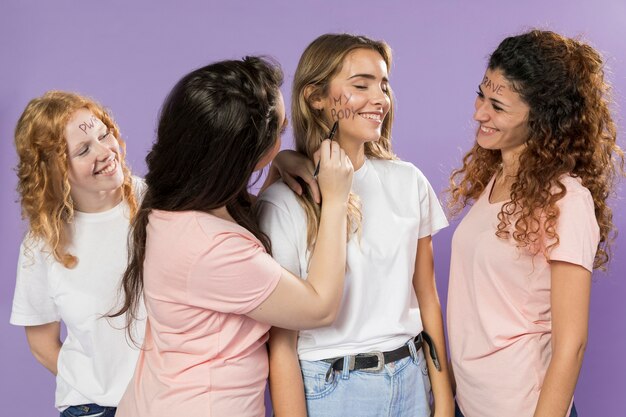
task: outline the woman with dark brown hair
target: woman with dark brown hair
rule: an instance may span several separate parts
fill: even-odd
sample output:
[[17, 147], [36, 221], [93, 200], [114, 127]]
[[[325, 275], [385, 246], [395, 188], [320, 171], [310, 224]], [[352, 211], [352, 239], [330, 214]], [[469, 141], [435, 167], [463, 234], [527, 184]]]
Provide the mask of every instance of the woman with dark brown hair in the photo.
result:
[[472, 205], [453, 236], [448, 304], [448, 325], [452, 367], [456, 381], [457, 403], [465, 417], [535, 417], [576, 416], [573, 395], [586, 346], [592, 270], [605, 267], [609, 260], [611, 236], [614, 231], [611, 211], [606, 201], [613, 189], [620, 162], [623, 173], [623, 153], [616, 143], [616, 128], [610, 113], [609, 87], [604, 78], [603, 63], [599, 53], [587, 44], [547, 31], [535, 30], [504, 40], [492, 54], [477, 93], [474, 118], [479, 123], [475, 145], [464, 157], [462, 167], [451, 174], [451, 208], [457, 213]]
[[260, 57], [247, 57], [241, 60], [220, 61], [195, 70], [181, 78], [164, 101], [159, 120], [157, 139], [147, 157], [146, 193], [132, 226], [132, 251], [123, 280], [126, 304], [115, 315], [126, 313], [131, 320], [143, 297], [147, 312], [146, 336], [134, 376], [118, 408], [118, 417], [199, 416], [264, 416], [264, 392], [268, 374], [267, 333], [271, 325], [299, 329], [329, 325], [335, 318], [342, 295], [344, 273], [347, 199], [352, 177], [352, 164], [338, 144], [326, 141], [322, 144], [319, 177], [320, 191], [325, 202], [309, 279], [305, 282], [284, 269], [269, 255], [271, 248], [269, 240], [257, 225], [253, 209], [254, 198], [248, 192], [250, 177], [272, 160], [278, 151], [287, 120], [281, 91], [282, 73], [278, 65]]

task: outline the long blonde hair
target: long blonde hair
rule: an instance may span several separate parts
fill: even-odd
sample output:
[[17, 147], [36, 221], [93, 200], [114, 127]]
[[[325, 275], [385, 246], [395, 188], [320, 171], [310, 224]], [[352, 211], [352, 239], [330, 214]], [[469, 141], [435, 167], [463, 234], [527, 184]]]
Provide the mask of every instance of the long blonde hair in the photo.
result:
[[[375, 41], [366, 37], [347, 34], [325, 34], [314, 40], [303, 52], [294, 76], [292, 92], [292, 121], [296, 150], [311, 159], [323, 140], [328, 134], [330, 128], [322, 113], [314, 109], [307, 98], [317, 95], [323, 97], [329, 94], [329, 86], [332, 79], [341, 71], [344, 60], [348, 54], [357, 49], [368, 49], [378, 52], [386, 64], [388, 72], [391, 68], [392, 54], [390, 47], [384, 41]], [[382, 134], [378, 141], [365, 143], [365, 156], [378, 159], [395, 159], [391, 146], [391, 130], [393, 119], [393, 97], [390, 87], [387, 92], [391, 103], [389, 111], [382, 125]], [[320, 205], [314, 202], [311, 194], [307, 191], [297, 198], [305, 211], [307, 219], [307, 244], [309, 251], [314, 247], [321, 214]], [[348, 236], [359, 232], [362, 216], [358, 197], [351, 192], [348, 203]], [[304, 92], [310, 86], [314, 88], [308, 97]]]
[[[43, 242], [51, 252], [56, 260], [68, 268], [73, 268], [78, 262], [77, 258], [66, 251], [70, 239], [67, 226], [74, 218], [74, 209], [70, 193], [71, 189], [68, 177], [67, 142], [65, 136], [65, 129], [70, 118], [77, 109], [86, 108], [104, 123], [118, 140], [122, 151], [125, 150], [125, 143], [120, 139], [118, 127], [109, 114], [101, 105], [90, 99], [74, 93], [59, 91], [50, 91], [41, 96], [30, 101], [18, 121], [15, 131], [15, 144], [19, 159], [17, 167], [18, 183], [17, 190], [20, 196], [22, 218], [27, 219], [29, 223], [29, 237]], [[124, 161], [124, 153], [120, 152], [120, 161], [124, 176], [122, 191], [123, 196], [130, 208], [131, 216], [135, 214], [137, 205], [133, 191], [131, 174]]]

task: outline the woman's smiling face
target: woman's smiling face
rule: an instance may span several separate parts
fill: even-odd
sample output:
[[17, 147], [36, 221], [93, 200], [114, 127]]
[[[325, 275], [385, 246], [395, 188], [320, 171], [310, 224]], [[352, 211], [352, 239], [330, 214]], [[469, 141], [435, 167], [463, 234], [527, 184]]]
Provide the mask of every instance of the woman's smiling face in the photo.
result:
[[339, 128], [336, 138], [340, 143], [355, 142], [364, 143], [380, 139], [383, 121], [389, 111], [391, 102], [388, 92], [389, 86], [387, 66], [382, 56], [377, 52], [370, 49], [360, 48], [349, 53], [344, 59], [341, 70], [330, 82], [327, 96], [319, 99], [314, 103], [315, 107], [323, 110], [324, 114], [330, 125], [338, 120]]
[[512, 89], [511, 83], [507, 80], [502, 72], [498, 69], [492, 70], [487, 69], [476, 96], [474, 118], [479, 124], [476, 135], [477, 144], [485, 149], [506, 151], [515, 149], [523, 146], [529, 136], [528, 121], [529, 107], [518, 93]]

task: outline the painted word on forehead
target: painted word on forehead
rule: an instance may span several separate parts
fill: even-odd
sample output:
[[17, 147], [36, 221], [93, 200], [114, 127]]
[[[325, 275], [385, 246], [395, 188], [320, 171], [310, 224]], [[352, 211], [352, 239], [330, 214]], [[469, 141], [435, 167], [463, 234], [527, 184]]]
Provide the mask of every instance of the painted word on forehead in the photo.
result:
[[96, 116], [92, 115], [91, 115], [87, 121], [80, 124], [79, 127], [86, 135], [89, 129], [90, 130], [99, 124], [102, 123]]
[[331, 110], [331, 119], [334, 120], [350, 119], [354, 119], [356, 114], [353, 108], [349, 108], [347, 105], [352, 96], [352, 95], [349, 96], [342, 93], [338, 96], [333, 96], [333, 107]]
[[502, 95], [503, 90], [506, 90], [506, 86], [505, 85], [496, 83], [492, 81], [489, 77], [485, 75], [483, 80], [481, 84], [486, 88], [490, 90], [494, 93], [500, 95]]

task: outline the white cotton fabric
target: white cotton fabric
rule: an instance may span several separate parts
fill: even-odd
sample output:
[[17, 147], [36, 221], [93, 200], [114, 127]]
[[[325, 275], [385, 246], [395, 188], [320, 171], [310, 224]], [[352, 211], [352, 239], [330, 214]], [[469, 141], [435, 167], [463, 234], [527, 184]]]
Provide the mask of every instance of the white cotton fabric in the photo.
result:
[[[22, 326], [35, 326], [63, 320], [68, 332], [58, 357], [58, 373], [56, 379], [55, 405], [61, 411], [70, 406], [91, 403], [116, 407], [133, 374], [139, 350], [126, 336], [124, 316], [113, 319], [103, 318], [122, 302], [118, 295], [119, 286], [127, 261], [127, 246], [129, 226], [129, 211], [127, 203], [123, 202], [108, 211], [97, 213], [87, 213], [75, 212], [70, 245], [68, 251], [78, 258], [78, 265], [70, 270], [55, 260], [46, 246], [40, 241], [34, 241], [27, 236], [21, 244], [17, 273], [17, 278], [10, 324]], [[137, 321], [134, 329], [137, 343], [141, 344], [144, 333], [145, 321]], [[141, 193], [146, 186], [141, 180], [133, 179], [137, 194]], [[145, 316], [142, 305], [140, 313]]]
[[[432, 235], [448, 224], [434, 191], [421, 171], [410, 163], [397, 160], [383, 160], [367, 159], [362, 167], [354, 173], [352, 191], [360, 197], [363, 218], [361, 237], [351, 236], [347, 246], [347, 263], [344, 291], [340, 311], [336, 320], [331, 326], [299, 332], [298, 353], [301, 360], [317, 360], [372, 351], [388, 351], [398, 347], [423, 330], [417, 299], [412, 284], [418, 238]], [[306, 235], [306, 216], [295, 195], [283, 182], [272, 184], [259, 198], [259, 219], [261, 228], [271, 239], [273, 257], [284, 267], [296, 275], [306, 279], [310, 254], [307, 250]]]

